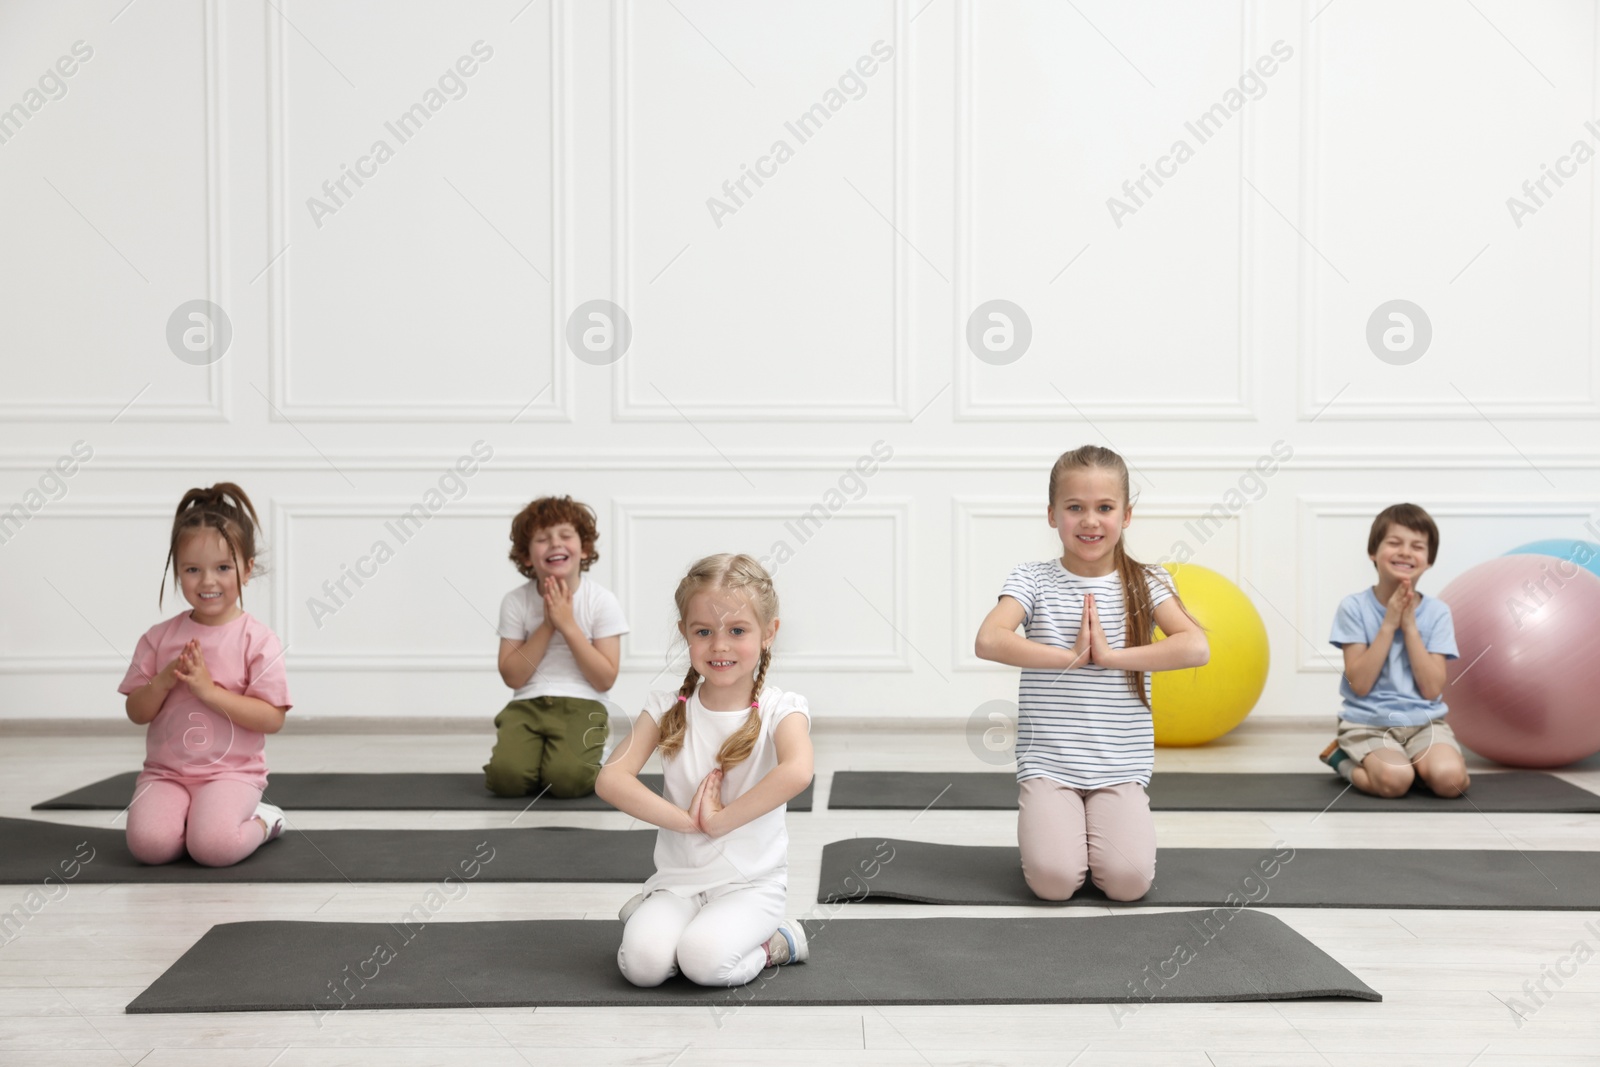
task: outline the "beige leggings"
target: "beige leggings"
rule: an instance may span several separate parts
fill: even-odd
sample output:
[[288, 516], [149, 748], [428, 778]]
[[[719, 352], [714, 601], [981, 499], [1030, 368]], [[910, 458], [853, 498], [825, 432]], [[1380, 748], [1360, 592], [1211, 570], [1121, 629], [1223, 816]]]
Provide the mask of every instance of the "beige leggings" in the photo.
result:
[[1135, 900], [1145, 896], [1153, 882], [1156, 857], [1155, 829], [1145, 788], [1135, 781], [1091, 790], [1076, 789], [1045, 777], [1033, 777], [1020, 784], [1018, 834], [1023, 874], [1030, 889], [1043, 900], [1068, 900], [1083, 884], [1087, 875], [1112, 900]]

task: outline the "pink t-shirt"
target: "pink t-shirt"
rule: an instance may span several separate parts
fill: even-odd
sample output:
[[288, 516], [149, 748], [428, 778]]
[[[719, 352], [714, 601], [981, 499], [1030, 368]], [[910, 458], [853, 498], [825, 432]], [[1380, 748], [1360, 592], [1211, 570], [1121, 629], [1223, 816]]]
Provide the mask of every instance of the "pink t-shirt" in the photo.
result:
[[[194, 623], [187, 611], [153, 627], [140, 638], [131, 663], [118, 691], [126, 696], [150, 682], [193, 639], [197, 640], [213, 682], [230, 692], [257, 698], [278, 708], [291, 705], [280, 641], [267, 626], [246, 612], [220, 627]], [[147, 730], [147, 757], [139, 781], [158, 779], [196, 784], [217, 780], [238, 781], [265, 789], [268, 771], [263, 757], [265, 734], [232, 723], [226, 716], [208, 709], [181, 680], [169, 693]]]

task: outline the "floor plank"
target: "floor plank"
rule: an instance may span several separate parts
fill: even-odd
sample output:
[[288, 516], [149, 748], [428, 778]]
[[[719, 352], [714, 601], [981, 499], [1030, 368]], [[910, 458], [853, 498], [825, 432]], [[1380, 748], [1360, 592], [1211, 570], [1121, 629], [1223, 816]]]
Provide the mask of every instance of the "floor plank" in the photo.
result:
[[[0, 1063], [169, 1067], [221, 1063], [266, 1067], [460, 1063], [478, 1067], [540, 1063], [659, 1065], [780, 1064], [992, 1064], [1237, 1067], [1364, 1066], [1378, 1057], [1429, 1067], [1600, 1063], [1600, 913], [1266, 909], [1318, 944], [1386, 996], [1379, 1005], [1338, 1001], [1156, 1005], [1115, 1013], [1106, 1005], [790, 1009], [754, 1004], [718, 1021], [703, 1009], [552, 1009], [128, 1016], [122, 1008], [214, 923], [265, 918], [384, 922], [404, 914], [429, 887], [422, 884], [71, 886], [0, 948]], [[1600, 848], [1600, 815], [1359, 814], [1161, 812], [1155, 818], [1162, 847], [1435, 847], [1539, 850]], [[791, 815], [791, 913], [812, 918], [1036, 915], [1040, 909], [861, 905], [832, 909], [814, 902], [821, 849], [831, 839], [879, 834], [971, 845], [1015, 840], [1014, 812], [819, 812]], [[118, 812], [29, 812], [31, 803], [139, 765], [143, 746], [129, 737], [9, 737], [0, 749], [0, 814], [87, 826], [123, 825]], [[357, 768], [476, 771], [485, 759], [490, 735], [303, 735], [272, 738], [272, 766], [284, 772]], [[825, 802], [833, 770], [885, 768], [982, 772], [960, 733], [817, 730], [818, 797]], [[1216, 745], [1158, 752], [1158, 770], [1316, 772], [1325, 730], [1250, 723]], [[612, 918], [634, 886], [468, 884], [439, 919]], [[290, 812], [297, 828], [380, 827], [476, 828], [508, 825], [512, 817], [498, 812]], [[626, 828], [634, 821], [614, 811], [551, 815], [533, 806], [515, 824]], [[1600, 792], [1600, 768], [1589, 762], [1562, 777]], [[1065, 922], [1108, 913], [1105, 908], [1050, 910]], [[0, 909], [20, 900], [25, 886], [0, 886]], [[1581, 941], [1596, 955], [1573, 968], [1570, 955]]]

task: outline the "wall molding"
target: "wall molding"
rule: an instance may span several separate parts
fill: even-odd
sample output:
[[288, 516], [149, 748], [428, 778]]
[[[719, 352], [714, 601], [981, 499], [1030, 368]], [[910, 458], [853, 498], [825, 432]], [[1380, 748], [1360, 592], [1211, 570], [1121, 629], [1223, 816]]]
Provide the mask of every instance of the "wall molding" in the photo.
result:
[[[1501, 495], [1457, 496], [1430, 497], [1428, 512], [1437, 519], [1526, 517], [1584, 522], [1596, 514], [1595, 500], [1561, 496], [1508, 500]], [[1296, 499], [1295, 556], [1298, 561], [1328, 558], [1317, 540], [1323, 520], [1331, 518], [1359, 518], [1369, 521], [1394, 501], [1390, 496], [1332, 495], [1301, 495]], [[1342, 657], [1325, 638], [1332, 618], [1311, 620], [1308, 613], [1317, 605], [1319, 571], [1312, 567], [1296, 567], [1297, 602], [1293, 614], [1302, 640], [1297, 641], [1296, 671], [1336, 675], [1342, 673]], [[1308, 653], [1307, 645], [1328, 651], [1326, 660]]]
[[[226, 32], [225, 8], [216, 0], [203, 0], [204, 124], [206, 241], [205, 298], [225, 309], [229, 307], [226, 272], [228, 249], [227, 209], [226, 126], [222, 118], [226, 105], [224, 66], [220, 61], [219, 41]], [[231, 421], [230, 360], [225, 357], [205, 366], [206, 400], [158, 403], [139, 395], [135, 403], [119, 398], [102, 401], [79, 401], [56, 399], [22, 400], [0, 397], [0, 418], [28, 422], [61, 421], [103, 423], [109, 421], [151, 423], [225, 423]]]
[[[613, 499], [610, 522], [619, 543], [626, 546], [616, 557], [616, 580], [624, 612], [634, 629], [624, 637], [621, 670], [654, 673], [658, 679], [676, 669], [680, 677], [686, 667], [681, 642], [667, 647], [643, 648], [636, 621], [644, 616], [633, 598], [639, 585], [631, 577], [642, 569], [635, 553], [644, 541], [636, 532], [638, 521], [652, 519], [758, 519], [793, 520], [820, 501], [813, 497], [768, 497], [752, 500], [708, 500], [691, 503], [662, 499]], [[873, 605], [886, 612], [896, 635], [885, 650], [871, 651], [785, 649], [783, 656], [785, 671], [909, 672], [914, 669], [912, 648], [904, 633], [910, 628], [908, 565], [909, 501], [877, 499], [872, 504], [850, 503], [831, 516], [825, 529], [835, 529], [838, 523], [887, 518], [893, 523], [892, 571], [894, 588], [892, 605]], [[776, 581], [781, 599], [784, 579], [781, 571]], [[796, 556], [805, 550], [803, 544], [797, 547]]]
[[[627, 310], [632, 287], [632, 129], [631, 65], [634, 40], [630, 0], [612, 0], [612, 160], [613, 300]], [[909, 422], [917, 414], [912, 410], [909, 311], [910, 254], [903, 239], [895, 241], [891, 314], [893, 321], [893, 399], [856, 403], [787, 401], [780, 406], [757, 405], [745, 419], [762, 422], [895, 420]], [[892, 0], [894, 36], [894, 131], [891, 141], [894, 199], [891, 210], [895, 229], [903, 234], [909, 227], [909, 183], [912, 49], [906, 0]], [[737, 403], [713, 403], [636, 401], [631, 395], [633, 359], [624, 359], [614, 367], [612, 415], [613, 420], [668, 422], [698, 418], [723, 421], [745, 409]]]
[[[1056, 399], [981, 401], [972, 398], [973, 357], [962, 349], [967, 319], [974, 308], [972, 237], [975, 198], [972, 177], [974, 106], [974, 14], [977, 0], [956, 0], [954, 170], [955, 255], [951, 339], [954, 368], [955, 419], [959, 422], [1000, 419], [1050, 421], [1077, 417], [1119, 419], [1186, 419], [1204, 421], [1253, 421], [1258, 418], [1254, 402], [1253, 314], [1250, 290], [1254, 207], [1241, 180], [1237, 196], [1239, 226], [1236, 322], [1238, 344], [1233, 397], [1215, 400], [1159, 400], [1136, 394], [1124, 398], [1084, 399], [1070, 404]], [[1241, 178], [1248, 174], [1255, 142], [1253, 110], [1242, 116], [1238, 163]], [[1239, 0], [1240, 64], [1246, 66], [1252, 28], [1249, 17], [1249, 0]]]
[[[1324, 268], [1313, 249], [1320, 237], [1321, 186], [1319, 176], [1322, 91], [1322, 42], [1318, 32], [1305, 32], [1301, 38], [1304, 60], [1300, 122], [1302, 193], [1300, 217], [1308, 238], [1300, 244], [1300, 349], [1297, 364], [1298, 419], [1356, 420], [1445, 419], [1479, 420], [1487, 416], [1549, 420], [1595, 419], [1600, 416], [1600, 399], [1596, 395], [1596, 367], [1600, 360], [1596, 337], [1600, 337], [1600, 301], [1596, 300], [1595, 279], [1600, 276], [1600, 246], [1593, 241], [1596, 184], [1593, 172], [1588, 175], [1590, 215], [1589, 343], [1586, 363], [1587, 381], [1581, 400], [1555, 396], [1547, 400], [1498, 400], [1489, 395], [1471, 402], [1449, 399], [1426, 400], [1346, 399], [1336, 392], [1333, 397], [1318, 395], [1319, 347], [1317, 329], [1317, 297]], [[1591, 113], [1600, 113], [1600, 58], [1591, 51]], [[1304, 6], [1307, 21], [1322, 4], [1310, 3]]]
[[[499, 447], [479, 471], [543, 472], [548, 471], [728, 471], [730, 462], [743, 469], [845, 471], [862, 455], [862, 448], [726, 451], [723, 456], [695, 449], [669, 450], [642, 444], [635, 448]], [[325, 448], [322, 455], [273, 449], [208, 450], [204, 457], [162, 448], [98, 448], [80, 471], [132, 471], [197, 473], [203, 471], [319, 472], [337, 477], [329, 462], [338, 468], [363, 471], [442, 472], [463, 454], [460, 445], [431, 448], [338, 450]], [[1380, 471], [1480, 471], [1529, 470], [1529, 464], [1556, 470], [1600, 470], [1600, 449], [1510, 452], [1473, 449], [1404, 449], [1297, 448], [1293, 456], [1279, 462], [1279, 470]], [[901, 448], [879, 470], [1045, 472], [1056, 455], [1050, 449], [986, 448]], [[1203, 449], [1190, 448], [1123, 453], [1132, 466], [1152, 470], [1241, 472], [1252, 467], [1266, 450], [1233, 448]], [[0, 470], [43, 471], [66, 450], [30, 448], [0, 452]]]
[[[973, 520], [983, 518], [1014, 518], [1042, 522], [1043, 501], [1017, 497], [951, 496], [952, 532], [952, 568], [957, 578], [952, 584], [952, 657], [957, 671], [1016, 672], [1014, 668], [979, 659], [973, 649], [976, 627], [993, 604], [979, 606], [969, 602], [963, 568], [971, 552]], [[1200, 519], [1221, 502], [1216, 499], [1186, 496], [1165, 499], [1160, 503], [1142, 503], [1135, 505], [1135, 522], [1140, 517]], [[1224, 521], [1236, 524], [1238, 539], [1235, 571], [1243, 580], [1254, 581], [1252, 561], [1253, 524], [1249, 518], [1255, 510], [1252, 503], [1229, 515]], [[973, 630], [965, 634], [959, 628], [964, 620]]]
[[[572, 275], [569, 200], [569, 170], [572, 158], [569, 72], [573, 69], [569, 0], [548, 0], [550, 45], [551, 194], [550, 362], [552, 381], [538, 401], [525, 404], [516, 397], [495, 400], [311, 401], [293, 399], [291, 385], [289, 256], [280, 253], [267, 270], [267, 359], [272, 422], [314, 421], [363, 422], [453, 422], [460, 421], [573, 422], [573, 388], [563, 339], [568, 280]], [[287, 51], [276, 4], [265, 7], [266, 28], [267, 172], [269, 248], [286, 250], [290, 244], [287, 138]]]
[[[296, 521], [307, 519], [373, 519], [375, 537], [387, 537], [376, 529], [381, 522], [395, 519], [422, 501], [415, 496], [368, 499], [360, 503], [308, 498], [276, 498], [270, 502], [267, 520], [277, 566], [272, 605], [273, 628], [286, 650], [286, 663], [295, 671], [358, 672], [495, 670], [496, 665], [498, 600], [486, 615], [479, 604], [472, 606], [484, 620], [484, 641], [479, 652], [452, 652], [423, 647], [382, 653], [313, 651], [305, 649], [299, 633], [310, 624], [290, 600], [295, 565]], [[491, 519], [506, 522], [526, 505], [526, 500], [506, 498], [463, 499], [449, 502], [427, 520], [430, 527], [436, 520]], [[447, 605], [460, 599], [454, 592], [443, 589], [440, 602]], [[370, 545], [357, 547], [355, 557], [342, 563], [354, 563]], [[357, 602], [360, 589], [346, 600], [346, 606]], [[404, 551], [404, 545], [394, 545], [396, 558]], [[328, 574], [324, 579], [335, 580], [339, 574]], [[427, 526], [411, 536], [423, 536]]]
[[[108, 634], [99, 630], [79, 606], [68, 601], [69, 606], [83, 618], [87, 629], [76, 642], [89, 651], [17, 655], [0, 646], [0, 675], [23, 674], [55, 674], [72, 675], [90, 671], [114, 672], [120, 677], [127, 669], [141, 634]], [[13, 540], [30, 537], [32, 524], [41, 519], [67, 519], [118, 522], [130, 519], [155, 519], [171, 522], [175, 505], [164, 497], [162, 501], [74, 501], [63, 499], [50, 503], [33, 515], [24, 526], [13, 534]], [[41, 597], [56, 596], [41, 586]]]

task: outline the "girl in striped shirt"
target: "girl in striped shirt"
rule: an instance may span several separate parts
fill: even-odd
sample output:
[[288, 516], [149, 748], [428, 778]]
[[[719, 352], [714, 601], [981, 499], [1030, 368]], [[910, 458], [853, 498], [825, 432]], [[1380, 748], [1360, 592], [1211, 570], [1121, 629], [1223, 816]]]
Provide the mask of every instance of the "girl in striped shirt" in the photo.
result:
[[[1043, 900], [1068, 900], [1088, 877], [1112, 900], [1135, 900], [1146, 894], [1154, 879], [1156, 841], [1146, 792], [1154, 760], [1148, 672], [1201, 666], [1209, 660], [1208, 642], [1197, 621], [1185, 610], [1164, 568], [1140, 564], [1128, 555], [1121, 536], [1133, 519], [1127, 467], [1117, 452], [1088, 444], [1061, 456], [1050, 471], [1048, 521], [1061, 538], [1061, 558], [1020, 564], [1011, 573], [976, 638], [977, 656], [1021, 668], [1017, 756], [1020, 789], [1018, 837], [1025, 880]], [[1167, 637], [1154, 642], [1156, 625]]]

